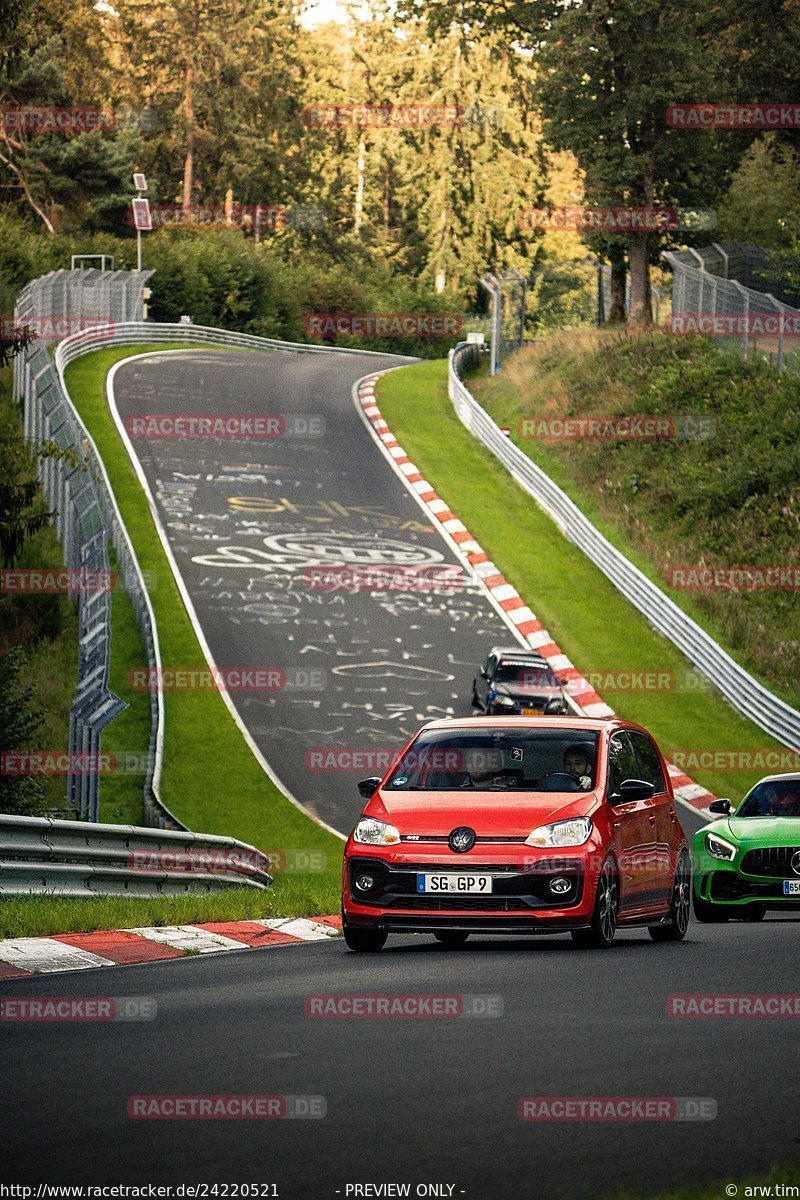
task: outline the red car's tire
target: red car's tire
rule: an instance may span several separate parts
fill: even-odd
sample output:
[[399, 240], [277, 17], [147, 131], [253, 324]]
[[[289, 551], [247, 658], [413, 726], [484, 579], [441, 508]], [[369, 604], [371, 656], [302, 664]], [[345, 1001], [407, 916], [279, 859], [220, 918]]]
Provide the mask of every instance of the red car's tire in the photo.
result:
[[688, 854], [682, 853], [679, 857], [675, 872], [668, 923], [648, 927], [650, 935], [655, 942], [675, 942], [683, 940], [688, 930], [692, 888], [691, 873], [691, 866]]
[[616, 931], [619, 906], [619, 885], [615, 863], [609, 857], [602, 867], [598, 879], [596, 897], [591, 924], [588, 929], [571, 930], [571, 938], [581, 948], [607, 949], [612, 945]]

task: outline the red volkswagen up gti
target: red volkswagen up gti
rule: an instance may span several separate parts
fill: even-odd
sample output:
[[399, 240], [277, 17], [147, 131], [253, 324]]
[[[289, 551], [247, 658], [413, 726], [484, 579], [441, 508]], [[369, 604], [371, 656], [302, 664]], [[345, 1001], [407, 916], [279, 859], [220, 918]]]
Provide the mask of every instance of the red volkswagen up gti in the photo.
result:
[[579, 945], [609, 947], [619, 926], [647, 926], [654, 941], [681, 941], [688, 927], [691, 890], [691, 859], [663, 756], [645, 729], [624, 721], [516, 716], [513, 720], [479, 717], [435, 721], [421, 728], [383, 779], [364, 780], [358, 789], [369, 800], [345, 846], [343, 869], [343, 933], [348, 948], [358, 951], [381, 950], [389, 933], [429, 933], [448, 946], [462, 946], [470, 933], [569, 932]]

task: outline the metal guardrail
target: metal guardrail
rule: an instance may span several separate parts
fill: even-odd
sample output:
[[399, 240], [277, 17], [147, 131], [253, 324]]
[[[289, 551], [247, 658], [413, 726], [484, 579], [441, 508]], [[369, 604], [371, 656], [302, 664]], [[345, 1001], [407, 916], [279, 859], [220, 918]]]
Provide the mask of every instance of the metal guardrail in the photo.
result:
[[149, 896], [208, 893], [235, 886], [264, 890], [272, 884], [268, 857], [252, 846], [227, 837], [125, 826], [0, 815], [0, 895], [43, 893], [79, 896], [104, 895]]
[[[99, 503], [104, 523], [115, 549], [123, 582], [132, 602], [144, 646], [147, 663], [156, 678], [160, 677], [162, 664], [157, 628], [148, 590], [104, 464], [89, 430], [83, 423], [69, 395], [65, 380], [65, 371], [68, 365], [84, 355], [100, 350], [118, 346], [182, 342], [189, 346], [204, 345], [272, 352], [331, 353], [330, 347], [291, 343], [186, 323], [160, 324], [144, 321], [127, 321], [99, 331], [85, 330], [64, 339], [55, 351], [55, 366], [61, 393], [74, 421], [80, 428], [85, 457], [98, 484]], [[151, 717], [151, 735], [145, 791], [145, 819], [154, 826], [171, 829], [186, 829], [164, 804], [159, 795], [163, 758], [164, 716], [163, 695], [160, 689], [150, 691]], [[335, 353], [386, 357], [385, 353], [333, 347]]]
[[63, 369], [78, 357], [96, 350], [116, 346], [184, 342], [189, 346], [197, 344], [262, 351], [278, 351], [302, 353], [330, 353], [384, 358], [393, 357], [389, 352], [364, 350], [354, 348], [289, 342], [187, 323], [159, 324], [148, 321], [129, 321], [115, 324], [113, 329], [96, 331], [88, 330], [76, 333], [60, 343], [55, 354], [56, 367], [63, 378]]
[[[291, 343], [184, 323], [162, 325], [140, 320], [146, 284], [153, 272], [56, 270], [28, 284], [17, 297], [14, 319], [42, 335], [14, 360], [14, 396], [24, 407], [25, 436], [33, 443], [50, 442], [73, 453], [74, 459], [44, 458], [38, 466], [42, 492], [56, 515], [56, 532], [62, 544], [66, 566], [109, 579], [109, 536], [115, 549], [119, 578], [131, 600], [149, 668], [160, 670], [161, 661], [156, 622], [145, 581], [96, 444], [69, 397], [64, 380], [65, 367], [82, 355], [115, 346], [174, 342], [266, 351], [385, 355], [356, 349]], [[70, 716], [69, 747], [72, 763], [99, 753], [102, 730], [126, 705], [109, 690], [111, 600], [107, 586], [90, 591], [81, 588], [77, 596], [79, 624], [79, 683]], [[151, 729], [144, 788], [144, 820], [161, 829], [186, 829], [159, 798], [164, 730], [163, 695], [157, 688], [150, 693]], [[81, 819], [97, 822], [99, 813], [98, 772], [77, 769], [67, 776], [67, 800]], [[52, 362], [47, 345], [60, 339]], [[64, 333], [77, 326], [78, 332], [64, 338]]]
[[[118, 575], [131, 601], [149, 664], [156, 665], [158, 651], [155, 624], [147, 590], [96, 446], [64, 388], [63, 373], [53, 364], [45, 340], [35, 340], [14, 361], [14, 396], [24, 404], [24, 433], [33, 446], [49, 441], [74, 455], [74, 462], [47, 457], [39, 462], [39, 477], [43, 493], [56, 515], [56, 533], [62, 545], [65, 564], [73, 570], [102, 572], [100, 585], [91, 591], [81, 585], [77, 594], [79, 626], [78, 686], [70, 714], [69, 740], [70, 768], [84, 755], [98, 756], [102, 730], [126, 705], [108, 689], [111, 637], [109, 533], [117, 555]], [[57, 335], [59, 322], [78, 325], [96, 320], [103, 326], [103, 341], [108, 342], [109, 321], [142, 313], [143, 291], [151, 273], [89, 271], [55, 271], [28, 285], [18, 296], [14, 319]], [[185, 828], [161, 801], [158, 795], [163, 731], [163, 697], [157, 691], [151, 692], [151, 736], [145, 772], [144, 803], [145, 820], [156, 827], [180, 830]], [[99, 814], [99, 776], [91, 767], [69, 771], [66, 797], [81, 819], [97, 822]]]
[[612, 583], [657, 630], [671, 641], [740, 714], [750, 720], [776, 740], [792, 750], [800, 749], [800, 713], [767, 689], [731, 658], [706, 632], [605, 538], [558, 485], [510, 440], [472, 396], [460, 378], [463, 370], [477, 366], [478, 356], [474, 346], [461, 343], [449, 356], [449, 395], [459, 419], [480, 442], [493, 453], [519, 483]]

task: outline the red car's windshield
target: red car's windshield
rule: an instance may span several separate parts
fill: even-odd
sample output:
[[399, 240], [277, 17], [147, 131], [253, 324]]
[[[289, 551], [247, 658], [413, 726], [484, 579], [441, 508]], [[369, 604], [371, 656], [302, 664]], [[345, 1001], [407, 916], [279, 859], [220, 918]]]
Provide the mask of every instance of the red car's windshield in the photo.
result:
[[595, 787], [598, 735], [596, 731], [505, 728], [496, 730], [457, 731], [433, 730], [422, 732], [400, 760], [385, 786], [391, 790], [528, 790], [558, 792], [585, 791]]

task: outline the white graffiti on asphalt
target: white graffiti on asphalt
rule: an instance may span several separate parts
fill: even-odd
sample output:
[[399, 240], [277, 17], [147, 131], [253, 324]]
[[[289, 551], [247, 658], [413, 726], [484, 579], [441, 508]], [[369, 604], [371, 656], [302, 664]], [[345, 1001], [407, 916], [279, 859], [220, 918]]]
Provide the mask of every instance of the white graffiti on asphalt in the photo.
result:
[[359, 534], [323, 532], [312, 531], [303, 533], [283, 533], [264, 538], [262, 543], [265, 549], [232, 545], [221, 547], [213, 553], [193, 556], [192, 560], [195, 564], [219, 568], [254, 568], [266, 571], [276, 568], [287, 571], [295, 570], [299, 567], [321, 566], [331, 564], [392, 565], [412, 566], [442, 562], [444, 555], [428, 547], [381, 537], [370, 537]]

